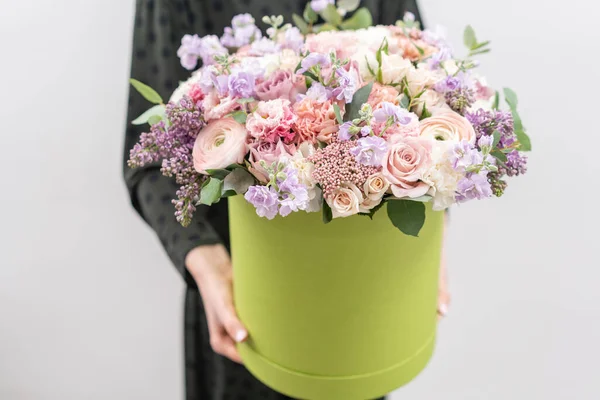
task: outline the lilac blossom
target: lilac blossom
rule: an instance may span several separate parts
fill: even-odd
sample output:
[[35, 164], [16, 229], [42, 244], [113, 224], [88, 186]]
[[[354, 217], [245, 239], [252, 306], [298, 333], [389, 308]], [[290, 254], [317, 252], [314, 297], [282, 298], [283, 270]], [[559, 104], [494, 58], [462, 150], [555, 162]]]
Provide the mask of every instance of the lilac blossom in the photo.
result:
[[278, 194], [272, 186], [254, 185], [256, 186], [250, 186], [244, 196], [244, 198], [256, 208], [256, 212], [261, 217], [265, 217], [268, 219], [273, 219], [278, 213], [278, 204], [279, 206], [278, 198], [279, 198]]
[[438, 92], [444, 94], [447, 104], [455, 111], [462, 114], [475, 102], [475, 94], [474, 83], [470, 76], [460, 71], [457, 75], [451, 75], [440, 81], [435, 85], [434, 89]]
[[249, 98], [254, 95], [255, 81], [255, 77], [251, 74], [242, 70], [237, 70], [232, 72], [228, 79], [228, 85], [229, 93], [231, 96], [243, 98]]
[[327, 6], [331, 4], [333, 5], [335, 2], [335, 0], [312, 0], [310, 3], [312, 10], [318, 13], [324, 10]]
[[456, 199], [459, 203], [474, 199], [480, 199], [487, 198], [492, 196], [492, 189], [487, 177], [487, 174], [481, 174], [471, 173], [459, 181], [457, 185], [457, 190]]
[[382, 165], [382, 161], [387, 149], [387, 143], [385, 139], [377, 136], [367, 136], [369, 137], [364, 137], [357, 140], [357, 146], [350, 150], [350, 153], [355, 156], [357, 162], [364, 165], [377, 167]]
[[177, 55], [180, 59], [180, 63], [185, 69], [192, 70], [196, 68], [198, 59], [201, 55], [202, 51], [202, 42], [201, 38], [197, 35], [193, 35], [185, 34], [181, 40], [181, 45], [177, 51]]
[[347, 103], [351, 103], [354, 94], [356, 90], [356, 81], [354, 77], [347, 71], [343, 68], [336, 69], [336, 73], [338, 76], [337, 83], [338, 81], [339, 86], [332, 90], [332, 96], [339, 100], [343, 100]]
[[233, 17], [231, 27], [225, 27], [224, 34], [221, 38], [221, 42], [224, 46], [232, 48], [239, 48], [261, 38], [262, 34], [259, 28], [255, 24], [254, 18], [249, 14], [240, 14]]
[[523, 174], [527, 172], [527, 157], [518, 152], [517, 150], [513, 150], [513, 151], [507, 154], [507, 160], [505, 164], [502, 169], [505, 174], [509, 176], [517, 176]]
[[323, 69], [331, 65], [331, 60], [327, 55], [319, 53], [311, 53], [301, 61], [301, 68], [297, 72], [298, 74], [302, 74], [315, 66], [320, 65]]
[[398, 123], [402, 125], [407, 125], [412, 121], [412, 117], [408, 111], [392, 103], [388, 102], [382, 102], [381, 107], [373, 112], [373, 116], [377, 122], [387, 122], [391, 117], [393, 123]]

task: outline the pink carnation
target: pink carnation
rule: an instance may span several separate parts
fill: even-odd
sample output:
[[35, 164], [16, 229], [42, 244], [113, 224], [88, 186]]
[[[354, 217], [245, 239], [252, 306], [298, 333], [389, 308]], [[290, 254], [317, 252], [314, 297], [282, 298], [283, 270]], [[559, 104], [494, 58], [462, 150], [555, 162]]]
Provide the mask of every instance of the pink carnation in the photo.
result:
[[258, 84], [255, 89], [256, 97], [260, 100], [288, 99], [293, 104], [296, 100], [298, 94], [302, 94], [306, 93], [306, 86], [304, 76], [293, 74], [292, 72], [285, 70], [278, 70], [270, 78]]
[[240, 107], [240, 105], [235, 98], [229, 96], [224, 98], [220, 98], [215, 90], [206, 95], [202, 102], [202, 108], [204, 111], [204, 117], [207, 122], [214, 120], [220, 119]]
[[291, 143], [295, 138], [295, 134], [291, 129], [293, 124], [296, 120], [296, 117], [292, 111], [289, 100], [283, 99], [275, 99], [273, 100], [259, 102], [256, 111], [249, 115], [247, 119], [246, 126], [251, 136], [262, 141], [277, 142], [280, 138], [286, 143]]
[[373, 86], [367, 102], [371, 105], [372, 109], [375, 110], [379, 107], [382, 102], [388, 102], [393, 104], [398, 105], [399, 103], [398, 99], [399, 93], [395, 88], [391, 86], [385, 85], [375, 82]]
[[194, 83], [191, 87], [188, 93], [188, 95], [192, 100], [195, 104], [199, 104], [205, 97], [205, 95], [200, 86], [201, 85]]
[[308, 141], [312, 143], [319, 141], [326, 143], [330, 143], [336, 138], [339, 127], [336, 118], [333, 104], [330, 100], [320, 103], [307, 97], [294, 105], [294, 111], [297, 117], [296, 122], [292, 128], [298, 133], [300, 142]]

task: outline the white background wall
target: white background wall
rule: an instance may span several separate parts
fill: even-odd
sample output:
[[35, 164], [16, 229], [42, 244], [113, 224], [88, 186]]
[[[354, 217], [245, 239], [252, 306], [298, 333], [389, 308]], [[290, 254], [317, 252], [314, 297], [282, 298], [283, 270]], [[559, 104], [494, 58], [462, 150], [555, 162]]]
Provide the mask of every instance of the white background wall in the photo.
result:
[[[134, 7], [131, 1], [115, 0], [0, 0], [0, 103], [3, 176], [0, 203], [0, 400], [124, 399], [182, 399], [182, 283], [150, 231], [130, 209], [120, 174], [130, 42]], [[597, 209], [599, 168], [596, 154], [599, 81], [597, 19], [600, 7], [591, 1], [525, 0], [421, 0], [427, 23], [447, 26], [458, 47], [463, 26], [471, 22], [481, 38], [493, 39], [493, 53], [483, 59], [483, 69], [494, 86], [510, 85], [520, 94], [522, 113], [535, 145], [529, 175], [512, 181], [505, 197], [499, 201], [476, 202], [454, 212], [449, 242], [449, 263], [454, 300], [448, 319], [441, 325], [438, 351], [428, 370], [392, 398], [418, 400], [599, 399], [600, 391], [597, 386], [600, 330], [599, 264], [597, 260], [599, 214]]]

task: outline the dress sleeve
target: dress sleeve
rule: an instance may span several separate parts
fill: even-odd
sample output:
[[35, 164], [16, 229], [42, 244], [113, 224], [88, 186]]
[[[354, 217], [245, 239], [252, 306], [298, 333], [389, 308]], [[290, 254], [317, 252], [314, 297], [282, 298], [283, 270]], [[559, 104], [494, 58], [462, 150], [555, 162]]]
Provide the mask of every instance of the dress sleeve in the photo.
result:
[[393, 25], [397, 20], [402, 19], [406, 12], [410, 12], [415, 15], [415, 19], [423, 24], [422, 17], [416, 0], [381, 0], [379, 10], [379, 15], [380, 19], [377, 23], [389, 25]]
[[[174, 218], [174, 207], [171, 202], [178, 187], [174, 180], [160, 174], [160, 165], [151, 165], [143, 168], [131, 169], [127, 166], [129, 151], [137, 141], [140, 135], [148, 126], [134, 126], [130, 122], [151, 106], [145, 99], [130, 87], [129, 95], [126, 132], [123, 161], [123, 174], [133, 207], [155, 232], [170, 258], [190, 286], [196, 284], [184, 265], [185, 257], [190, 250], [198, 246], [210, 244], [222, 243], [222, 239], [208, 219], [208, 207], [198, 207], [194, 221], [185, 229]], [[155, 1], [151, 0], [137, 0], [136, 5], [135, 25], [133, 39], [131, 69], [131, 77], [150, 85], [166, 100], [181, 81], [187, 79], [190, 73], [182, 68], [176, 55], [181, 38], [186, 33], [195, 32], [196, 14], [186, 6], [188, 1], [176, 0]]]

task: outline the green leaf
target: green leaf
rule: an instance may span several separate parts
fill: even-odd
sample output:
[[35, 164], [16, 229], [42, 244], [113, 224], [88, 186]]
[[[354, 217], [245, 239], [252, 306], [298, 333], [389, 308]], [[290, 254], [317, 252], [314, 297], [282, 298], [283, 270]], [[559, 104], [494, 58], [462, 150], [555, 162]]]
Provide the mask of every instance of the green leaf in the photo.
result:
[[519, 150], [522, 151], [531, 151], [532, 149], [531, 141], [529, 137], [525, 132], [524, 130], [515, 130], [515, 133], [520, 144]]
[[492, 149], [496, 148], [501, 138], [501, 134], [499, 131], [495, 130], [492, 135], [493, 135], [493, 142], [491, 148], [492, 146]]
[[241, 124], [245, 124], [246, 122], [247, 116], [246, 112], [245, 112], [241, 110], [237, 110], [229, 114], [234, 120]]
[[405, 108], [403, 109], [408, 109], [408, 108], [410, 104], [410, 100], [408, 96], [404, 95], [401, 98], [399, 103], [400, 107]]
[[318, 16], [311, 6], [309, 1], [307, 3], [303, 13], [303, 17], [306, 22], [310, 24], [314, 24], [318, 20]]
[[498, 91], [495, 92], [494, 101], [492, 107], [494, 110], [498, 110], [499, 107], [500, 95]]
[[483, 41], [485, 42], [478, 43], [470, 49], [473, 50], [477, 50], [482, 48], [490, 44], [490, 41]]
[[338, 0], [337, 2], [337, 6], [342, 9], [349, 12], [356, 10], [360, 4], [360, 0]]
[[254, 98], [250, 97], [251, 98], [243, 98], [237, 99], [237, 103], [241, 104], [245, 104], [250, 103], [256, 101]]
[[370, 12], [367, 8], [363, 7], [355, 12], [351, 17], [341, 23], [341, 28], [347, 30], [354, 30], [366, 28], [373, 24], [373, 20]]
[[332, 216], [332, 211], [330, 207], [326, 201], [323, 201], [323, 205], [322, 212], [323, 222], [326, 224], [332, 221], [333, 217]]
[[465, 45], [468, 49], [472, 49], [477, 45], [477, 41], [475, 33], [473, 28], [469, 25], [464, 29], [463, 40]]
[[222, 191], [224, 193], [229, 191], [233, 191], [238, 194], [245, 194], [249, 187], [255, 184], [255, 179], [246, 169], [238, 168], [233, 171], [227, 175], [223, 182], [223, 186]]
[[505, 163], [507, 160], [507, 156], [499, 150], [498, 149], [494, 149], [490, 154], [503, 163]]
[[233, 190], [225, 190], [227, 191], [223, 191], [221, 197], [224, 198], [230, 197], [238, 194]]
[[375, 71], [372, 68], [366, 55], [365, 56], [365, 60], [368, 70], [373, 77], [377, 76], [376, 75]]
[[336, 27], [339, 26], [342, 21], [342, 18], [337, 9], [333, 4], [328, 4], [326, 8], [321, 11], [320, 15], [322, 16], [323, 20], [332, 25]]
[[305, 35], [308, 33], [309, 28], [307, 22], [305, 22], [303, 18], [296, 14], [293, 14], [292, 17], [294, 23], [301, 33]]
[[219, 201], [221, 197], [223, 182], [222, 180], [210, 177], [207, 184], [201, 189], [200, 198], [200, 204], [211, 205]]
[[383, 199], [379, 204], [370, 210], [369, 213], [367, 213], [361, 214], [367, 216], [372, 220], [376, 212], [380, 210], [386, 203], [385, 199], [384, 201]]
[[346, 104], [344, 119], [344, 121], [352, 120], [359, 117], [359, 112], [363, 104], [366, 103], [371, 92], [373, 84], [371, 81], [370, 83], [357, 90], [354, 94], [353, 98], [351, 103]]
[[130, 79], [130, 82], [133, 86], [145, 99], [154, 104], [162, 104], [163, 101], [160, 95], [153, 89], [149, 86], [139, 81], [134, 79]]
[[149, 122], [151, 117], [157, 116], [161, 119], [165, 118], [165, 106], [161, 104], [152, 107], [146, 111], [134, 120], [132, 122], [133, 125], [141, 125]]
[[342, 116], [341, 115], [341, 111], [339, 107], [336, 103], [333, 103], [334, 112], [338, 123], [339, 124], [341, 125], [343, 122]]
[[516, 109], [518, 106], [518, 99], [516, 94], [512, 89], [508, 88], [504, 88], [504, 93], [505, 99], [507, 103], [511, 109]]
[[337, 30], [337, 27], [329, 23], [325, 23], [323, 24], [318, 26], [318, 28], [315, 24], [315, 30], [318, 32], [330, 31], [334, 31]]
[[389, 218], [394, 226], [407, 235], [418, 237], [418, 235], [425, 222], [425, 205], [421, 202], [405, 200], [391, 200], [387, 202], [387, 211]]
[[490, 49], [482, 49], [480, 50], [472, 51], [468, 54], [471, 56], [485, 54], [490, 52], [492, 50]]
[[426, 103], [423, 104], [423, 109], [421, 115], [420, 120], [422, 120], [426, 118], [428, 118], [432, 116], [431, 112], [427, 109]]
[[215, 178], [221, 180], [225, 179], [227, 175], [229, 175], [231, 171], [230, 171], [226, 169], [207, 169], [206, 172], [209, 175], [213, 178]]
[[150, 125], [154, 125], [161, 121], [162, 119], [162, 117], [158, 115], [152, 115], [148, 120], [148, 124]]

